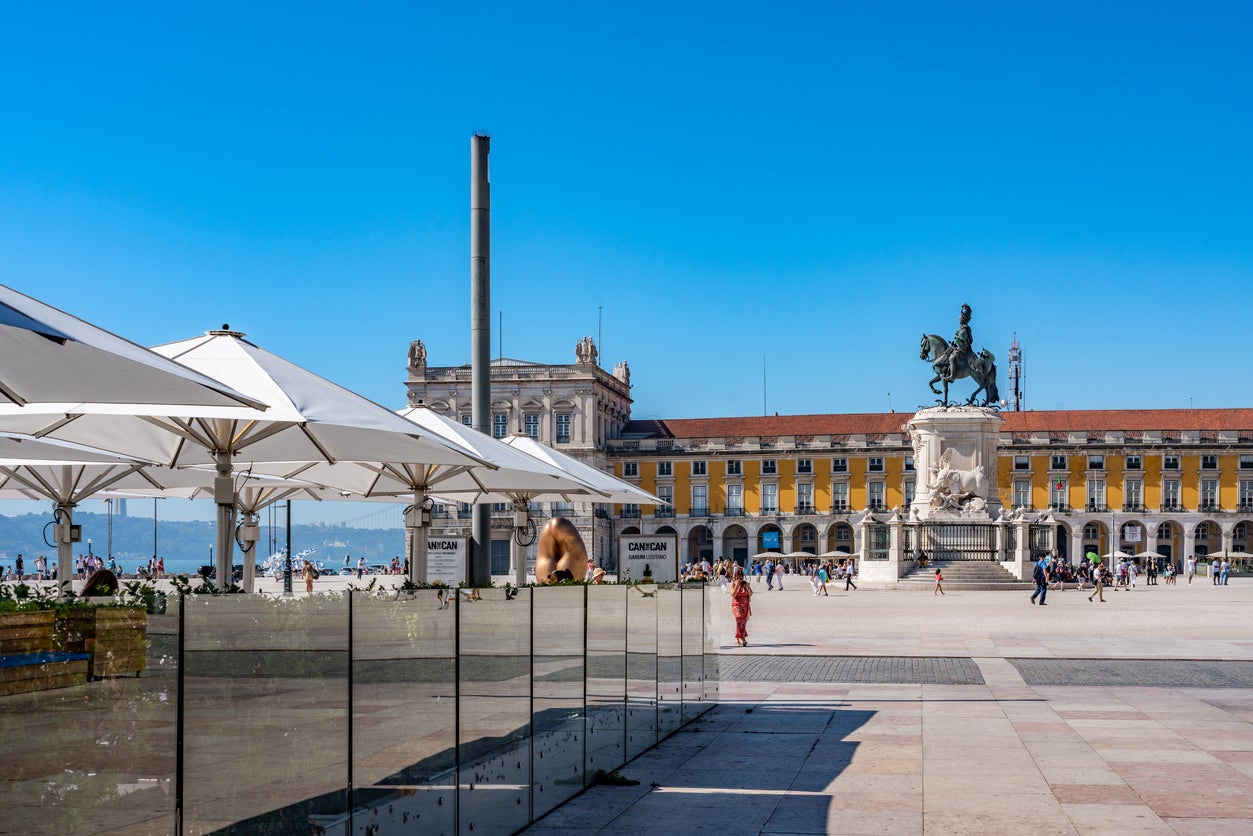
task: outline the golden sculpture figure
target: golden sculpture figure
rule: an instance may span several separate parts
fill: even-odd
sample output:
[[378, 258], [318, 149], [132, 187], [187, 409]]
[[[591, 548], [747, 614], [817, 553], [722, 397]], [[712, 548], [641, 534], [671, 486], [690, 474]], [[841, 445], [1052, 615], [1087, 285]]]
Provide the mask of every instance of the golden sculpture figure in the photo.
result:
[[556, 583], [562, 580], [582, 580], [586, 577], [588, 559], [585, 545], [575, 526], [565, 517], [554, 517], [544, 524], [538, 540], [536, 564], [536, 578], [539, 583]]

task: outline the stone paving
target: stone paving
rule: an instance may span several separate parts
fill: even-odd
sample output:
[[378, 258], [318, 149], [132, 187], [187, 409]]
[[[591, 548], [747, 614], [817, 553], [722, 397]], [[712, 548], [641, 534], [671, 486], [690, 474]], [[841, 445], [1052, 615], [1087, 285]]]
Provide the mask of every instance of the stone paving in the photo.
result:
[[[555, 810], [524, 833], [915, 834], [1253, 834], [1253, 624], [1248, 617], [1253, 585], [1237, 578], [1231, 586], [1147, 587], [1110, 594], [1102, 606], [1073, 591], [1050, 592], [1047, 609], [1029, 605], [1021, 592], [972, 592], [940, 596], [863, 590], [816, 600], [804, 589], [756, 594], [748, 649], [733, 645], [729, 617], [721, 620], [721, 705], [619, 771], [636, 786], [596, 786]], [[916, 658], [913, 673], [957, 659], [978, 669], [973, 684], [886, 681], [887, 673], [909, 673], [906, 658]], [[867, 682], [865, 670], [878, 670], [880, 678]], [[848, 659], [874, 660], [860, 667]]]

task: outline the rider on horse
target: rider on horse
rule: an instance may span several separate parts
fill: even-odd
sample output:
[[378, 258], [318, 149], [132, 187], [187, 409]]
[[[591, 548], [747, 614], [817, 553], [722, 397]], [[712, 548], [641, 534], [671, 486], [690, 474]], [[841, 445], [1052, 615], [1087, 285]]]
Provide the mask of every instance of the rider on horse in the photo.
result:
[[947, 372], [944, 376], [946, 382], [951, 383], [959, 376], [959, 371], [962, 367], [973, 368], [974, 356], [972, 350], [973, 339], [969, 323], [971, 316], [971, 309], [968, 304], [963, 304], [960, 309], [959, 326], [956, 331], [947, 351], [940, 360]]

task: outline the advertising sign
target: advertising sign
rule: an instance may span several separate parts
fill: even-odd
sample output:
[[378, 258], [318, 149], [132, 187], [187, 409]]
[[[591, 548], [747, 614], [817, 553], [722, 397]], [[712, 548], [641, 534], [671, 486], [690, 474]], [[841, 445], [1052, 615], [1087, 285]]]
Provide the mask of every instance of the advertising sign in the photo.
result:
[[780, 533], [777, 531], [766, 531], [761, 533], [763, 548], [767, 550], [780, 548]]
[[432, 583], [438, 581], [446, 583], [454, 587], [468, 578], [466, 572], [468, 548], [468, 538], [453, 536], [429, 536], [427, 542], [427, 580]]
[[677, 535], [621, 535], [619, 539], [619, 565], [623, 579], [635, 582], [674, 582], [678, 580], [679, 557]]

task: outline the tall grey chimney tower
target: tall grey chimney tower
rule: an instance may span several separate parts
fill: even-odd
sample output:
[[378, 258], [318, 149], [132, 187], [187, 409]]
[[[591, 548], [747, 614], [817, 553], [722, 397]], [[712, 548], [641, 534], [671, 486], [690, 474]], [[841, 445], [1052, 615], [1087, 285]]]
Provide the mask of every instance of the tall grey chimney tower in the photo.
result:
[[[490, 149], [490, 137], [476, 134], [472, 139], [471, 181], [471, 360], [472, 422], [473, 428], [486, 434], [491, 433], [490, 356], [490, 190], [488, 158]], [[472, 541], [469, 580], [472, 584], [488, 584], [491, 580], [491, 533], [490, 504], [475, 503], [472, 519]]]

